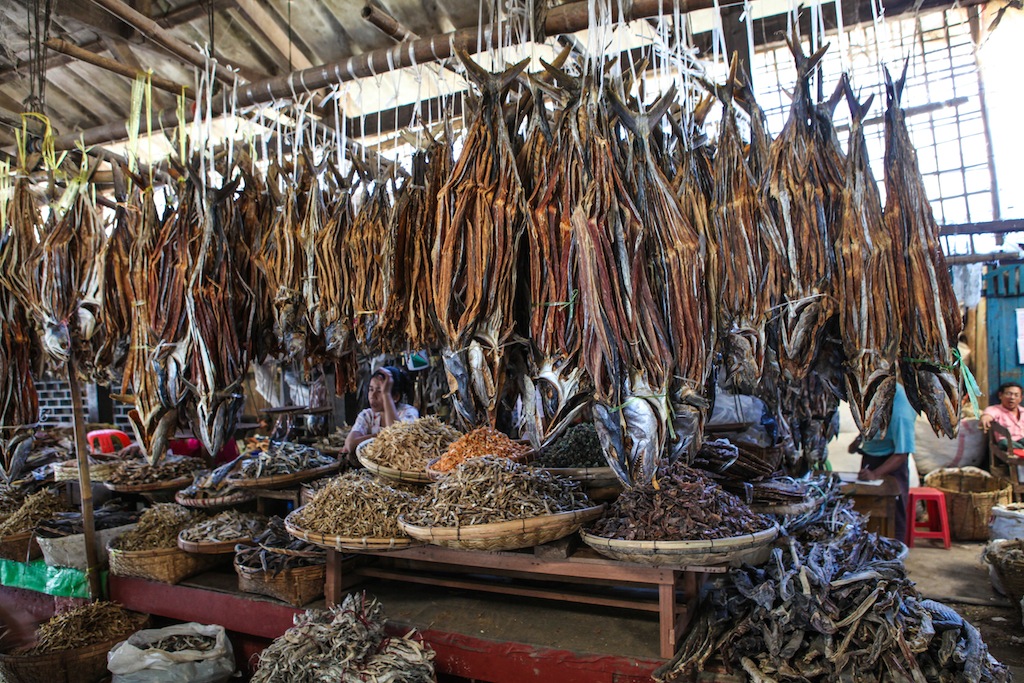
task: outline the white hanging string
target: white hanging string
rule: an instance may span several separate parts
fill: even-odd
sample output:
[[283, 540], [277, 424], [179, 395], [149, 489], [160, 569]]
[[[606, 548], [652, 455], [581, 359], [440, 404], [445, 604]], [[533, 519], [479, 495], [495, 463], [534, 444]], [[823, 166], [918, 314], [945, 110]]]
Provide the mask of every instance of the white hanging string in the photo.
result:
[[849, 38], [845, 30], [844, 19], [841, 0], [834, 0], [834, 5], [838, 35], [838, 49], [841, 71], [847, 73], [851, 79], [851, 86], [853, 76], [851, 66], [851, 61], [849, 51]]

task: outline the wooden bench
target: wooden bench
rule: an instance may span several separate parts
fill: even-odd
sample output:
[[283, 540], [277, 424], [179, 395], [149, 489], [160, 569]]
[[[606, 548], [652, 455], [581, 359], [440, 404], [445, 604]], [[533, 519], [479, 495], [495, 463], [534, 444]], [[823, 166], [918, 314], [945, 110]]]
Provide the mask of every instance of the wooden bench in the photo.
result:
[[1021, 472], [1019, 468], [1024, 467], [1024, 458], [1016, 455], [1012, 446], [1004, 447], [999, 444], [1004, 438], [1008, 444], [1013, 444], [1009, 431], [1002, 425], [993, 421], [989, 429], [989, 458], [990, 472], [994, 475], [999, 475], [1007, 477], [1013, 488], [1013, 500], [1019, 502], [1024, 500], [1024, 486], [1021, 482]]
[[[676, 567], [654, 567], [606, 559], [588, 548], [561, 552], [540, 546], [533, 550], [501, 552], [459, 550], [427, 545], [396, 551], [359, 553], [368, 559], [342, 571], [340, 553], [328, 550], [326, 600], [328, 605], [338, 604], [343, 598], [345, 587], [353, 583], [352, 576], [409, 582], [444, 587], [653, 612], [659, 616], [660, 655], [667, 659], [674, 655], [678, 641], [685, 632], [697, 603], [701, 585], [708, 574], [726, 573], [727, 567], [684, 566]], [[635, 591], [623, 595], [623, 588], [655, 588], [657, 594], [655, 599], [645, 599]]]

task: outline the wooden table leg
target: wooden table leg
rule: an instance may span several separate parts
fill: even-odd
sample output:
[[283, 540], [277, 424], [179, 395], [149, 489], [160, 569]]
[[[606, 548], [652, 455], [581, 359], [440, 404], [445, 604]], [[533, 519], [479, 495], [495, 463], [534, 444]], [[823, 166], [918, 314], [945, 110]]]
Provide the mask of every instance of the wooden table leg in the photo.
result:
[[329, 607], [340, 604], [343, 594], [342, 555], [339, 551], [328, 549], [327, 554], [325, 596], [326, 605]]
[[665, 659], [671, 659], [675, 654], [676, 600], [675, 593], [676, 587], [675, 572], [673, 571], [669, 582], [660, 583], [658, 587], [659, 595], [659, 622], [660, 644], [660, 656]]

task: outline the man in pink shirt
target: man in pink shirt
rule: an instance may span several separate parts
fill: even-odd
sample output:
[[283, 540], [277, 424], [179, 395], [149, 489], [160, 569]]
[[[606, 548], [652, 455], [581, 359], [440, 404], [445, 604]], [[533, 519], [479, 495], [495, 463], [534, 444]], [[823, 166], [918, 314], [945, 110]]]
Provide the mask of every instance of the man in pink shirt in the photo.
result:
[[990, 406], [983, 411], [979, 424], [983, 431], [987, 432], [993, 421], [1005, 427], [1009, 433], [1014, 447], [1024, 447], [1024, 415], [1020, 408], [1023, 390], [1020, 384], [1013, 382], [1006, 382], [1000, 385], [998, 392], [999, 404]]

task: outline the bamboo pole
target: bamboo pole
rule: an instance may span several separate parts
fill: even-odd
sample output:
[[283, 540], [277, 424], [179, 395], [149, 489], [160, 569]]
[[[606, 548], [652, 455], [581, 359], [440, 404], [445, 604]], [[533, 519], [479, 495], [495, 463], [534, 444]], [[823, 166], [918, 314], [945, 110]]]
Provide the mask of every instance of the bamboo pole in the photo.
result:
[[[146, 73], [84, 49], [70, 42], [57, 38], [51, 38], [44, 43], [47, 47], [76, 59], [126, 77], [133, 80]], [[149, 75], [152, 86], [177, 95], [184, 93], [187, 98], [194, 99], [194, 95], [190, 87], [155, 75]]]
[[68, 379], [72, 400], [76, 450], [80, 484], [82, 517], [86, 549], [87, 573], [91, 600], [99, 600], [102, 596], [102, 588], [99, 563], [95, 546], [95, 529], [91, 480], [89, 466], [89, 454], [86, 441], [85, 424], [74, 354], [72, 349], [67, 365]]

